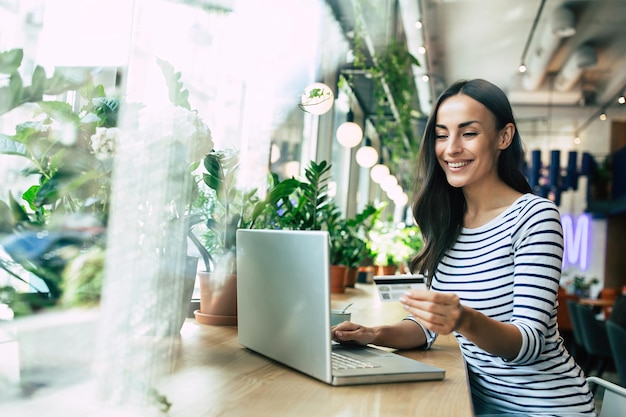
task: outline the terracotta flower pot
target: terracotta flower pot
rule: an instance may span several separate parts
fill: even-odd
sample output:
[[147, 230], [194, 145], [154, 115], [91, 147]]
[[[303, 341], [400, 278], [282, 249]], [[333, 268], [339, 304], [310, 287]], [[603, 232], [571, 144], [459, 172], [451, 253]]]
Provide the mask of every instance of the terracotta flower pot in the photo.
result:
[[237, 326], [237, 287], [236, 274], [217, 274], [201, 271], [198, 274], [200, 286], [200, 310], [193, 311], [197, 322], [204, 324]]
[[330, 289], [331, 293], [344, 293], [346, 286], [346, 280], [348, 269], [348, 267], [344, 265], [330, 265]]
[[376, 266], [375, 273], [375, 275], [395, 275], [397, 270], [397, 266], [395, 265], [388, 265], [384, 266]]
[[349, 288], [354, 288], [356, 283], [357, 279], [358, 268], [354, 267], [350, 267], [352, 268], [348, 268], [346, 280], [346, 287]]

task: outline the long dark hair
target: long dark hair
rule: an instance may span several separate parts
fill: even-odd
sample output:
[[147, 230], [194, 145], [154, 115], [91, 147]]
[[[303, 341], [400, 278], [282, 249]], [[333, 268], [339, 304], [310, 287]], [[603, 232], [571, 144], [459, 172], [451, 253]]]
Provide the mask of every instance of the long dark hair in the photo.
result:
[[523, 148], [521, 138], [518, 132], [509, 100], [501, 89], [488, 81], [480, 79], [459, 81], [447, 88], [438, 99], [427, 122], [418, 158], [415, 200], [413, 206], [413, 215], [421, 231], [425, 245], [422, 250], [410, 262], [411, 271], [428, 275], [429, 283], [438, 264], [445, 253], [454, 243], [460, 233], [463, 223], [463, 217], [466, 210], [466, 202], [462, 189], [453, 187], [448, 184], [444, 171], [440, 166], [434, 149], [436, 138], [435, 128], [438, 111], [443, 101], [456, 94], [464, 94], [481, 103], [494, 115], [498, 132], [507, 124], [512, 122], [515, 127], [515, 132], [510, 146], [500, 153], [498, 161], [498, 174], [501, 180], [521, 193], [531, 193], [532, 190], [522, 172]]

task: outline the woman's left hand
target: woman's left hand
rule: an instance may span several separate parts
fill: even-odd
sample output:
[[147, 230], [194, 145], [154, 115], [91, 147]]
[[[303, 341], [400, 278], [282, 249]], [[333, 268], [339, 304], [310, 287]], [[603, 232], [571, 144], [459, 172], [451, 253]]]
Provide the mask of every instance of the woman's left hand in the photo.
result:
[[440, 293], [432, 291], [418, 290], [409, 290], [399, 300], [407, 311], [423, 325], [430, 330], [443, 335], [449, 334], [454, 331], [459, 330], [463, 323], [464, 313], [464, 309], [457, 294], [451, 293]]

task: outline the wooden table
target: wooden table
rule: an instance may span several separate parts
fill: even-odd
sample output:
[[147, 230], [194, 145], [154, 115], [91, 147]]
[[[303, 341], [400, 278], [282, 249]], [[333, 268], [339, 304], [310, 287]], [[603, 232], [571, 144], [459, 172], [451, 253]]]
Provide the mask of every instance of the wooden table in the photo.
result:
[[[169, 415], [173, 417], [204, 416], [253, 416], [257, 417], [298, 416], [383, 416], [387, 417], [400, 416], [473, 416], [464, 362], [454, 336], [440, 336], [430, 351], [417, 350], [402, 352], [402, 354], [447, 370], [445, 380], [403, 383], [332, 387], [242, 348], [237, 341], [237, 328], [201, 325], [188, 318], [181, 333], [181, 348], [176, 372], [160, 389], [173, 404]], [[343, 294], [332, 294], [332, 308], [342, 308], [351, 302], [352, 321], [368, 325], [392, 323], [405, 317], [406, 313], [398, 303], [380, 303], [371, 284], [357, 284], [357, 288], [350, 288]]]
[[602, 298], [598, 299], [593, 299], [583, 298], [578, 301], [581, 305], [586, 305], [594, 307], [601, 307], [601, 308], [614, 306], [613, 305], [615, 304], [615, 299], [606, 299]]
[[594, 312], [598, 314], [602, 312], [605, 319], [609, 319], [614, 305], [616, 300], [614, 299], [601, 298], [595, 299], [587, 298], [583, 298], [578, 300], [579, 304], [583, 305], [590, 306]]
[[[473, 415], [464, 362], [454, 336], [440, 337], [429, 351], [415, 350], [400, 353], [446, 370], [445, 380], [402, 383], [333, 387], [242, 348], [237, 339], [237, 327], [198, 324], [194, 319], [187, 319], [180, 334], [175, 337], [173, 362], [168, 373], [157, 381], [154, 388], [172, 404], [167, 417], [205, 417], [216, 416], [239, 417], [378, 416], [391, 417], [398, 416], [461, 417]], [[154, 406], [129, 407], [120, 409], [99, 402], [96, 380], [89, 376], [90, 357], [81, 358], [95, 349], [93, 343], [83, 347], [79, 340], [92, 340], [95, 344], [96, 338], [82, 337], [67, 340], [58, 357], [70, 362], [71, 369], [85, 369], [74, 382], [37, 390], [36, 394], [5, 403], [0, 392], [0, 416], [33, 417], [43, 415], [57, 417], [89, 416], [94, 417], [163, 417]], [[357, 284], [356, 288], [349, 288], [345, 294], [332, 294], [332, 308], [342, 308], [352, 301], [350, 309], [353, 321], [369, 325], [392, 323], [407, 316], [399, 303], [381, 303], [375, 295], [372, 284]], [[53, 359], [53, 382], [64, 378], [63, 370], [67, 368]], [[92, 319], [85, 321], [85, 328], [91, 332], [94, 323]]]

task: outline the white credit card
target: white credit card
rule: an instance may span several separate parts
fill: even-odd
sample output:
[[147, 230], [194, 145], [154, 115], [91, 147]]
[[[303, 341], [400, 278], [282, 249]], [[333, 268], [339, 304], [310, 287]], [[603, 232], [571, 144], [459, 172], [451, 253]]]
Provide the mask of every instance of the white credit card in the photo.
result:
[[426, 290], [426, 276], [419, 274], [417, 275], [375, 275], [373, 279], [381, 301], [385, 302], [394, 301], [398, 301], [399, 297], [403, 296], [406, 291], [411, 289], [418, 290]]

